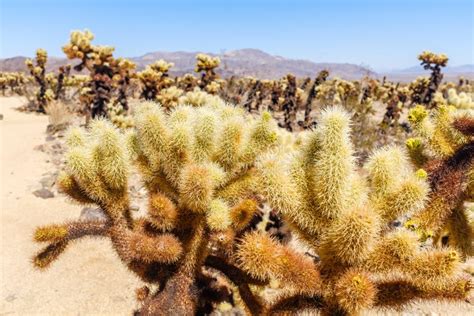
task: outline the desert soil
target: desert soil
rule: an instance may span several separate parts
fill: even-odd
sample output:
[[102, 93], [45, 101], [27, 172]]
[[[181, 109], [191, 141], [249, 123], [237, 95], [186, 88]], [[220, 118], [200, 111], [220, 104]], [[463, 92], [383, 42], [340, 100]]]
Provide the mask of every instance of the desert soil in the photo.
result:
[[136, 306], [134, 291], [141, 283], [124, 267], [111, 249], [108, 241], [104, 239], [85, 239], [71, 245], [47, 271], [39, 271], [33, 268], [30, 262], [32, 255], [41, 248], [32, 241], [32, 235], [36, 226], [78, 219], [82, 207], [71, 203], [62, 196], [49, 199], [43, 199], [35, 196], [31, 193], [38, 188], [39, 178], [56, 167], [47, 162], [49, 158], [46, 154], [33, 149], [45, 142], [45, 133], [48, 120], [46, 116], [23, 113], [13, 110], [25, 101], [20, 98], [0, 98], [0, 109], [3, 119], [0, 123], [1, 147], [1, 224], [1, 250], [0, 315], [130, 315]]
[[[0, 189], [1, 204], [0, 241], [1, 248], [0, 315], [130, 315], [137, 306], [134, 296], [134, 289], [141, 285], [140, 281], [126, 269], [112, 250], [108, 239], [85, 239], [71, 245], [47, 271], [39, 271], [33, 268], [30, 262], [32, 255], [41, 248], [32, 241], [32, 234], [36, 226], [77, 219], [81, 212], [81, 207], [73, 204], [57, 193], [54, 198], [44, 199], [35, 196], [31, 193], [41, 187], [38, 182], [45, 174], [56, 171], [57, 166], [51, 163], [50, 158], [46, 153], [36, 150], [37, 146], [45, 143], [48, 117], [19, 112], [14, 109], [26, 101], [18, 97], [2, 97], [0, 101], [0, 112], [3, 116], [0, 125], [1, 180]], [[426, 302], [413, 305], [401, 312], [385, 312], [373, 310], [366, 315], [474, 315], [474, 307], [468, 303], [451, 304], [440, 302]]]

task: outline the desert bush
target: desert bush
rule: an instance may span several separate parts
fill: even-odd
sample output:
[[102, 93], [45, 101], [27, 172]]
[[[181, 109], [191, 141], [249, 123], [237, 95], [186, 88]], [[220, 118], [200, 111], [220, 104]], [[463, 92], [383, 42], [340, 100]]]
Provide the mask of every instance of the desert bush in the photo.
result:
[[73, 118], [73, 114], [72, 113], [65, 104], [59, 101], [53, 101], [49, 102], [45, 109], [45, 111], [48, 116], [49, 126], [48, 124], [47, 131], [48, 133], [53, 134], [57, 132], [65, 130], [71, 123]]

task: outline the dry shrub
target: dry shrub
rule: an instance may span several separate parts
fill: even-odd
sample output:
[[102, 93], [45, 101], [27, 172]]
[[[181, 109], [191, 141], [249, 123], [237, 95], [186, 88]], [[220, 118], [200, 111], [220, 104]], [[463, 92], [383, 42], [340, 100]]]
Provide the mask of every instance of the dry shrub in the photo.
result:
[[68, 107], [63, 103], [58, 101], [54, 101], [49, 103], [45, 109], [48, 116], [49, 124], [47, 128], [48, 132], [53, 134], [56, 132], [66, 129], [70, 124], [72, 120], [72, 114]]

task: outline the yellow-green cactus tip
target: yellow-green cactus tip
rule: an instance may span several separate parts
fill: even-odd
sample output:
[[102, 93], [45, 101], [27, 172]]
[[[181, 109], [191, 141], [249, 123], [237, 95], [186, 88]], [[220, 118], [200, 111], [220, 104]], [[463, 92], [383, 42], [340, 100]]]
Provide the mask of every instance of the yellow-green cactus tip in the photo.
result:
[[412, 109], [409, 113], [408, 118], [411, 123], [418, 123], [422, 121], [428, 116], [428, 112], [425, 107], [421, 105], [418, 105]]
[[406, 144], [407, 148], [411, 150], [414, 149], [418, 148], [422, 146], [422, 143], [420, 139], [418, 138], [409, 138], [408, 140], [407, 138]]
[[428, 175], [427, 172], [423, 169], [418, 169], [415, 174], [416, 174], [417, 177], [421, 179], [427, 179]]
[[266, 122], [270, 121], [272, 119], [272, 115], [267, 111], [266, 111], [262, 113], [262, 120]]
[[459, 259], [459, 255], [457, 251], [453, 250], [449, 252], [447, 258], [450, 261], [455, 262], [453, 261], [458, 261]]
[[415, 230], [417, 227], [418, 226], [415, 220], [411, 219], [405, 222], [404, 227], [410, 230]]

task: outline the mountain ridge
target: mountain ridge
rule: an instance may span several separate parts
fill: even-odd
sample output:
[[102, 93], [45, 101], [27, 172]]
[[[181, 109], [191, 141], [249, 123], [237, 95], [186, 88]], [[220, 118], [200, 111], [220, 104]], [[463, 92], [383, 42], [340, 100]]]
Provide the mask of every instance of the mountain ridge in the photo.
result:
[[[365, 67], [348, 63], [328, 63], [330, 62], [319, 63], [302, 59], [292, 59], [270, 54], [258, 49], [247, 48], [245, 49], [233, 50], [224, 52], [219, 54], [213, 53], [205, 53], [214, 56], [218, 56], [221, 60], [221, 64], [217, 71], [224, 77], [229, 77], [233, 75], [242, 76], [251, 76], [263, 79], [278, 79], [284, 76], [288, 73], [292, 73], [298, 77], [315, 77], [319, 71], [326, 69], [330, 71], [331, 75], [350, 80], [359, 79], [366, 75], [377, 76], [377, 73]], [[130, 57], [137, 65], [137, 70], [142, 70], [149, 64], [159, 59], [174, 63], [174, 67], [170, 69], [170, 73], [174, 75], [180, 75], [194, 72], [195, 57], [199, 52], [176, 51], [172, 52], [166, 51], [157, 51], [147, 53], [137, 57]], [[0, 71], [26, 71], [26, 67], [24, 66], [25, 56], [15, 56], [15, 57], [0, 59]], [[57, 57], [49, 57], [47, 67], [47, 71], [54, 71], [60, 66], [68, 63], [74, 65], [78, 61], [69, 61], [65, 58]]]
[[[250, 76], [262, 79], [278, 79], [290, 72], [298, 77], [315, 77], [318, 72], [324, 69], [329, 70], [331, 77], [338, 77], [349, 80], [356, 80], [368, 75], [372, 77], [379, 78], [386, 76], [391, 80], [398, 81], [410, 81], [419, 76], [428, 76], [429, 72], [418, 65], [407, 68], [376, 72], [364, 66], [348, 63], [316, 62], [304, 59], [293, 59], [271, 54], [261, 50], [252, 48], [246, 48], [216, 53], [205, 53], [214, 56], [218, 56], [221, 60], [221, 65], [218, 69], [219, 74], [224, 77], [237, 76]], [[146, 53], [140, 56], [129, 58], [137, 64], [137, 69], [142, 70], [149, 64], [159, 59], [163, 59], [176, 65], [169, 70], [172, 75], [181, 75], [187, 73], [194, 73], [195, 57], [200, 51], [155, 51]], [[474, 78], [474, 64], [447, 66], [443, 71], [446, 80], [454, 80], [460, 76], [464, 76], [468, 78]], [[0, 71], [27, 71], [24, 62], [27, 57], [23, 56], [15, 56], [15, 57], [0, 59]], [[74, 65], [78, 61], [70, 61], [65, 58], [57, 57], [50, 57], [47, 66], [47, 71], [53, 71], [68, 63]]]

